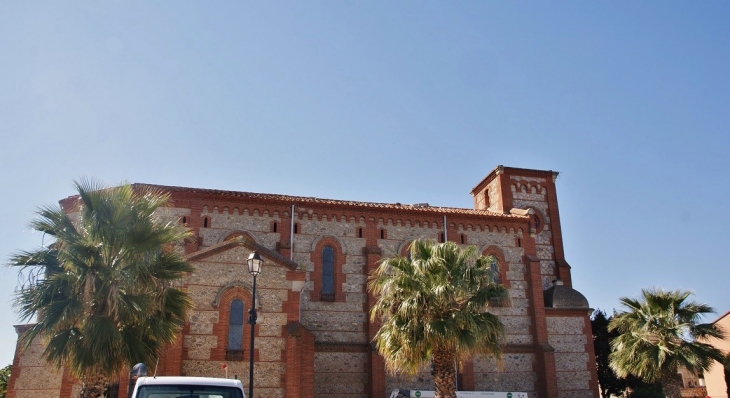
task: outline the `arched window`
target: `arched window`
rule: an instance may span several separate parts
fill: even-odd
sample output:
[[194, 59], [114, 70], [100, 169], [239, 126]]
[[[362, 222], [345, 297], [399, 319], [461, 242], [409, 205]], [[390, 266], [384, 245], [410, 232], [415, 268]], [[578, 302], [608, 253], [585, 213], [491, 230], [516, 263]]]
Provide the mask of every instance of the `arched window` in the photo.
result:
[[228, 343], [226, 353], [226, 360], [243, 360], [243, 354], [242, 350], [243, 332], [244, 304], [240, 299], [234, 299], [230, 305], [228, 335]]
[[406, 243], [401, 245], [400, 252], [401, 257], [405, 257], [409, 260], [411, 260], [411, 247], [413, 243], [413, 241], [409, 241]]
[[500, 283], [500, 278], [499, 261], [496, 256], [492, 255], [488, 255], [489, 261], [488, 260], [489, 268], [491, 269], [494, 282], [499, 283]]
[[333, 301], [335, 298], [335, 275], [334, 268], [335, 264], [334, 253], [334, 248], [328, 245], [323, 248], [322, 255], [322, 275], [321, 296], [322, 300], [328, 300]]
[[544, 216], [542, 212], [536, 209], [532, 208], [528, 208], [528, 210], [532, 210], [534, 212], [531, 216], [531, 233], [538, 234], [542, 232], [545, 227], [545, 220]]

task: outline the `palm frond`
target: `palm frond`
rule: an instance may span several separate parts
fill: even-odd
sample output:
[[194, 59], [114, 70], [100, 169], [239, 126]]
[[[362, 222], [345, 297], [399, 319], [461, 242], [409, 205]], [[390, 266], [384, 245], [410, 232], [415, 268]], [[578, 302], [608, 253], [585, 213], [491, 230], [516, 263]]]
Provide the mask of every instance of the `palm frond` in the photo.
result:
[[699, 323], [704, 316], [714, 311], [711, 307], [688, 300], [692, 293], [685, 291], [666, 291], [662, 289], [644, 289], [640, 299], [624, 298], [620, 300], [626, 310], [615, 315], [609, 324], [609, 330], [621, 333], [611, 342], [610, 366], [620, 378], [633, 375], [651, 383], [662, 379], [662, 377], [676, 372], [680, 366], [694, 372], [707, 370], [714, 360], [722, 360], [722, 353], [702, 341], [711, 338], [723, 338], [725, 334], [717, 325]]
[[489, 259], [478, 255], [475, 247], [462, 248], [452, 242], [439, 244], [425, 240], [415, 240], [410, 246], [410, 257], [396, 256], [382, 260], [369, 281], [369, 290], [377, 298], [370, 312], [371, 319], [380, 322], [381, 326], [375, 337], [376, 347], [384, 356], [388, 369], [392, 372], [414, 373], [430, 362], [436, 350], [453, 352], [455, 359], [462, 360], [476, 353], [490, 353], [499, 356], [501, 346], [504, 342], [504, 327], [497, 317], [486, 310], [496, 300], [506, 300], [508, 290], [496, 282]]
[[18, 291], [14, 300], [16, 310], [23, 321], [36, 318], [37, 322], [19, 337], [25, 347], [38, 337], [46, 343], [45, 358], [54, 365], [67, 367], [76, 377], [85, 377], [99, 373], [111, 375], [143, 359], [154, 358], [165, 345], [172, 342], [183, 325], [192, 302], [187, 292], [171, 287], [186, 274], [195, 270], [184, 259], [182, 252], [171, 249], [190, 236], [190, 231], [177, 224], [163, 222], [156, 211], [169, 203], [169, 195], [153, 190], [144, 189], [137, 193], [128, 183], [111, 189], [89, 179], [82, 179], [74, 183], [78, 193], [78, 201], [72, 218], [59, 207], [45, 207], [38, 210], [38, 217], [30, 223], [33, 228], [54, 238], [49, 247], [27, 252], [19, 251], [10, 258], [10, 266], [18, 267], [20, 271], [42, 269], [38, 278]]

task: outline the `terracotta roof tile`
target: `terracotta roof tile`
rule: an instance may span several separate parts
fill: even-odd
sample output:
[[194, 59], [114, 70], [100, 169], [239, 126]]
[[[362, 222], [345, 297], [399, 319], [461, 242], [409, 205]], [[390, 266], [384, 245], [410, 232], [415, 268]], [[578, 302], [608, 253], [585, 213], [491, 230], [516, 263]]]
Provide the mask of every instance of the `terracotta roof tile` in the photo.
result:
[[387, 209], [438, 213], [472, 215], [490, 216], [502, 218], [521, 219], [527, 219], [527, 216], [512, 214], [505, 214], [484, 210], [435, 206], [428, 205], [391, 203], [364, 202], [344, 200], [327, 199], [323, 198], [294, 196], [277, 194], [269, 194], [211, 189], [181, 187], [136, 183], [132, 186], [154, 188], [169, 192], [183, 192], [187, 193], [234, 197], [238, 198], [256, 200], [267, 200], [291, 203], [292, 204], [309, 204], [330, 205], [376, 209]]

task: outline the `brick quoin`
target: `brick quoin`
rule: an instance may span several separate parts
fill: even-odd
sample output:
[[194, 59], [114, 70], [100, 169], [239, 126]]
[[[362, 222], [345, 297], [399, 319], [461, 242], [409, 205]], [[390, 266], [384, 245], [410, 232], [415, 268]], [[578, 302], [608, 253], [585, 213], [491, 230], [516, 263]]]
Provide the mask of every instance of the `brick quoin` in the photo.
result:
[[[7, 389], [6, 398], [16, 398], [17, 389], [16, 386], [17, 378], [18, 380], [20, 374], [23, 370], [20, 365], [20, 360], [23, 353], [19, 340], [16, 344], [15, 354], [13, 359], [11, 375], [9, 380]], [[22, 326], [16, 326], [16, 331], [19, 333], [24, 332], [26, 328]]]
[[[226, 359], [230, 302], [241, 298], [246, 312], [254, 304], [245, 260], [255, 249], [265, 260], [264, 269], [256, 280], [259, 320], [255, 328], [255, 393], [272, 398], [387, 398], [393, 388], [433, 390], [433, 382], [427, 372], [416, 378], [387, 376], [384, 360], [371, 343], [380, 325], [368, 317], [375, 298], [367, 290], [368, 277], [384, 258], [406, 254], [408, 244], [418, 238], [440, 240], [446, 227], [446, 239], [459, 244], [474, 245], [481, 254], [496, 254], [500, 265], [500, 279], [510, 291], [510, 304], [493, 310], [507, 326], [507, 342], [503, 348], [505, 369], [492, 369], [484, 357], [465, 361], [458, 372], [460, 390], [525, 391], [532, 398], [567, 396], [599, 396], [587, 306], [569, 309], [547, 307], [544, 295], [552, 280], [562, 280], [564, 287], [572, 288], [571, 267], [564, 257], [556, 187], [557, 172], [498, 166], [471, 190], [475, 209], [452, 208], [420, 204], [376, 203], [269, 194], [164, 186], [152, 186], [170, 194], [174, 206], [166, 212], [170, 221], [184, 222], [194, 235], [183, 247], [196, 272], [184, 278], [183, 285], [193, 299], [195, 309], [175, 342], [160, 356], [157, 366], [158, 375], [192, 375], [221, 376], [220, 363], [227, 362], [230, 376], [239, 375], [247, 388], [250, 328], [244, 313], [242, 359]], [[16, 350], [8, 398], [26, 397], [33, 387], [25, 381], [27, 372], [52, 372], [44, 367], [29, 367], [31, 354]], [[335, 300], [322, 300], [322, 249], [329, 244], [335, 251]], [[550, 342], [568, 340], [585, 342], [571, 347], [575, 352], [588, 354], [585, 364], [570, 364], [576, 379], [565, 382], [563, 356]], [[60, 390], [49, 392], [56, 396], [69, 396], [76, 382], [63, 375]], [[73, 196], [60, 201], [65, 211], [74, 212], [77, 200]], [[559, 317], [562, 327], [548, 326], [548, 317]], [[126, 371], [120, 377], [120, 393], [126, 393]], [[133, 184], [137, 189], [151, 185]]]

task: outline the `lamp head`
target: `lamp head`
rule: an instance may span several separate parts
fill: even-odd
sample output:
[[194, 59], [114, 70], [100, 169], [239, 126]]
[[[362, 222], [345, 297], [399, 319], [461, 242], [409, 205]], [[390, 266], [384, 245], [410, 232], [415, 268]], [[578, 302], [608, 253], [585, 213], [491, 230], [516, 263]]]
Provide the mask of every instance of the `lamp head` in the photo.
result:
[[254, 251], [249, 257], [247, 261], [249, 273], [253, 275], [253, 276], [257, 276], [261, 271], [264, 262], [258, 251]]

